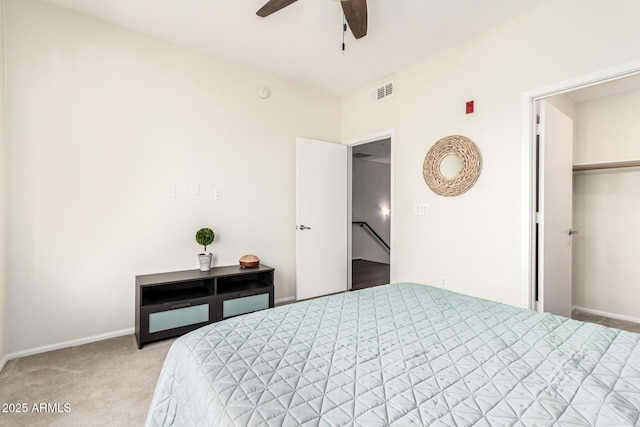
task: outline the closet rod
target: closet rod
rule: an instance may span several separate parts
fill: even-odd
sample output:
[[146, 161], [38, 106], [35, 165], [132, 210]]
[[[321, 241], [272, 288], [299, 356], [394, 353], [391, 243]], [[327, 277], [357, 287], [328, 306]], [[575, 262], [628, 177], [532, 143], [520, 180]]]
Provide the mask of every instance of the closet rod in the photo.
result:
[[625, 161], [602, 163], [575, 165], [573, 167], [573, 171], [584, 171], [606, 169], [624, 168], [633, 167], [640, 167], [640, 160], [633, 161]]

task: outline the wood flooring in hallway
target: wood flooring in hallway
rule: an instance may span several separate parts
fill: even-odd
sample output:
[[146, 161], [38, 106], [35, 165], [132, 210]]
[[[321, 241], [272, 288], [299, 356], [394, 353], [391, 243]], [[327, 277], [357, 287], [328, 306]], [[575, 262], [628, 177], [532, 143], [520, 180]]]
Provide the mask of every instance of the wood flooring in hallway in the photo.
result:
[[390, 265], [388, 264], [381, 263], [364, 260], [352, 260], [352, 290], [357, 290], [380, 285], [387, 284], [390, 282]]

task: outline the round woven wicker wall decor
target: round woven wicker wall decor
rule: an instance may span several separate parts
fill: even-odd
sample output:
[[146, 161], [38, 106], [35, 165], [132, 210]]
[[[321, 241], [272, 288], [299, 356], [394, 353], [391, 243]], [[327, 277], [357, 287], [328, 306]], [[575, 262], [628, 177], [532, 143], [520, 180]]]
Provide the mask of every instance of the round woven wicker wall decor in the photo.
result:
[[[437, 194], [448, 197], [462, 194], [471, 188], [477, 180], [481, 172], [482, 162], [481, 156], [477, 146], [469, 139], [463, 136], [457, 135], [451, 135], [443, 138], [437, 141], [429, 150], [424, 160], [423, 167], [423, 174], [425, 181], [429, 188]], [[447, 177], [441, 172], [441, 164], [443, 159], [449, 155], [453, 155], [457, 157], [460, 163], [460, 167], [457, 174], [451, 177]]]

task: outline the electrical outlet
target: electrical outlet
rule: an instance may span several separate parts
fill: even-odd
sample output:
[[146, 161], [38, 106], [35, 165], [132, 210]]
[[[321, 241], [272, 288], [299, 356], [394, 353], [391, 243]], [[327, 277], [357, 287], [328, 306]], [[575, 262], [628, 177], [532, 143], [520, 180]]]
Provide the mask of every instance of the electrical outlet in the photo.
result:
[[215, 189], [214, 190], [214, 199], [216, 200], [220, 200], [222, 197], [222, 193], [221, 189], [217, 188]]
[[441, 286], [443, 287], [447, 287], [447, 284], [448, 280], [446, 276], [442, 276], [441, 279]]
[[415, 207], [415, 214], [418, 215], [427, 215], [429, 212], [429, 206], [426, 204], [416, 204]]

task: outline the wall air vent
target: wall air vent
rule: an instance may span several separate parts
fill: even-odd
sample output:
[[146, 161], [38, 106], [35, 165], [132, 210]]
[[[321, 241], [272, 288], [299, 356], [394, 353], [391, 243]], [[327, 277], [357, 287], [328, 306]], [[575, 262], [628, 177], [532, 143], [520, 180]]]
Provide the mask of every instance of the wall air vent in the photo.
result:
[[394, 86], [393, 82], [389, 82], [376, 88], [370, 91], [370, 104], [393, 95], [394, 91]]

